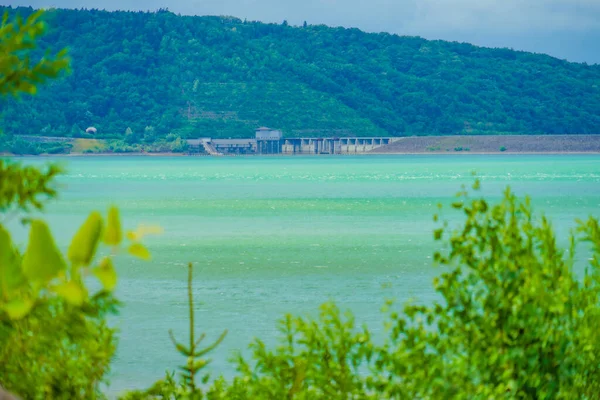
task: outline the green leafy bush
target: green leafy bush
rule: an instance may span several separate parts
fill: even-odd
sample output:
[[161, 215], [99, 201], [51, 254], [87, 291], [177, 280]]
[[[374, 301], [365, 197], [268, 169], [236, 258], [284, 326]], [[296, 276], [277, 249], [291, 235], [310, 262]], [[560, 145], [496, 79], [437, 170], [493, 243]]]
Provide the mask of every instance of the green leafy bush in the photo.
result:
[[[580, 222], [567, 254], [558, 247], [550, 222], [545, 218], [537, 218], [533, 215], [529, 199], [519, 200], [508, 189], [498, 205], [490, 205], [483, 199], [469, 200], [466, 193], [452, 206], [467, 216], [463, 227], [450, 233], [446, 227], [435, 232], [435, 238], [448, 244], [448, 251], [435, 253], [435, 261], [449, 270], [434, 281], [435, 288], [444, 300], [429, 306], [408, 305], [402, 314], [392, 312], [390, 338], [380, 350], [376, 364], [374, 385], [384, 397], [409, 398], [595, 398], [600, 380], [598, 359], [599, 343], [595, 327], [599, 324], [600, 276], [600, 231], [597, 219]], [[593, 243], [593, 257], [582, 279], [578, 279], [573, 269], [576, 240]]]
[[280, 322], [280, 330], [282, 334], [279, 345], [274, 349], [269, 349], [263, 341], [256, 339], [250, 346], [252, 353], [251, 360], [247, 360], [239, 353], [235, 359], [238, 375], [229, 383], [223, 377], [214, 382], [206, 397], [210, 399], [352, 399], [373, 398], [377, 392], [369, 388], [370, 377], [363, 373], [375, 354], [376, 348], [366, 327], [358, 330], [351, 312], [343, 314], [332, 302], [322, 305], [318, 319], [314, 320], [288, 315]]
[[[75, 235], [65, 257], [57, 248], [48, 226], [40, 219], [25, 220], [30, 226], [29, 240], [24, 253], [15, 246], [7, 229], [0, 222], [0, 361], [0, 386], [29, 399], [62, 399], [102, 397], [99, 387], [104, 378], [115, 350], [116, 341], [115, 332], [106, 323], [106, 315], [116, 311], [118, 303], [112, 294], [118, 280], [112, 258], [121, 251], [123, 241], [118, 211], [113, 207], [105, 220], [97, 211], [91, 214]], [[13, 187], [7, 187], [5, 179], [0, 196], [0, 216], [6, 216], [1, 211], [24, 209], [31, 205], [41, 208], [40, 195], [53, 196], [54, 192], [50, 185], [55, 169], [40, 173], [30, 167], [19, 169], [14, 165], [0, 165], [0, 176], [9, 177]], [[127, 248], [129, 253], [142, 258], [148, 258], [148, 251], [139, 243], [140, 233], [130, 233], [127, 238], [131, 243]], [[108, 247], [111, 255], [96, 258], [98, 247], [102, 244]], [[95, 277], [101, 285], [94, 293], [89, 288], [88, 277]]]
[[[4, 221], [20, 212], [43, 208], [43, 201], [55, 195], [53, 180], [60, 171], [55, 165], [43, 171], [32, 167], [24, 167], [0, 160], [0, 361], [0, 386], [29, 399], [61, 399], [102, 397], [99, 387], [108, 369], [116, 344], [115, 331], [106, 325], [106, 315], [116, 311], [118, 303], [111, 294], [117, 282], [117, 276], [112, 260], [114, 255], [124, 250], [138, 257], [149, 258], [148, 252], [139, 242], [145, 231], [130, 232], [127, 236], [130, 244], [123, 248], [123, 234], [117, 209], [111, 207], [106, 218], [93, 211], [75, 235], [65, 256], [58, 249], [46, 223], [39, 219], [23, 219], [29, 226], [29, 240], [23, 252], [12, 241]], [[99, 281], [99, 290], [90, 291], [89, 280], [92, 276]], [[99, 245], [107, 246], [109, 255], [97, 257]]]

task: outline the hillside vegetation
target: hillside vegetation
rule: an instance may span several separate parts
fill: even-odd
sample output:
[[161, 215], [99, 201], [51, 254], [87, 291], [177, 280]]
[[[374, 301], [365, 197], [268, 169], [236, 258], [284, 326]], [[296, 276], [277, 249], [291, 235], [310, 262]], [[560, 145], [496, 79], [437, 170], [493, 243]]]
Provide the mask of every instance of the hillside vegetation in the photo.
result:
[[[600, 134], [600, 66], [571, 63], [543, 55], [386, 34], [368, 34], [359, 30], [307, 25], [301, 27], [245, 21], [228, 17], [201, 17], [179, 16], [167, 11], [152, 13], [87, 10], [52, 10], [45, 16], [50, 30], [40, 44], [41, 49], [69, 47], [73, 73], [40, 90], [38, 96], [2, 104], [2, 128], [9, 134], [24, 134], [86, 137], [84, 130], [89, 126], [96, 126], [100, 138], [124, 138], [128, 143], [153, 142], [171, 133], [181, 137], [249, 137], [255, 128], [262, 125], [282, 129], [287, 136], [437, 135], [511, 133], [520, 134]], [[0, 11], [27, 16], [33, 9], [0, 7]]]

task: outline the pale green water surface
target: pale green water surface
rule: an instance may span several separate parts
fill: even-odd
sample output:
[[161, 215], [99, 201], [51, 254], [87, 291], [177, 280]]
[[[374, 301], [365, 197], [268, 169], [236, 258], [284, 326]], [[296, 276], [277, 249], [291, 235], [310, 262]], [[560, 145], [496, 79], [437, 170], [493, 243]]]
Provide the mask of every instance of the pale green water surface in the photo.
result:
[[[202, 157], [108, 157], [52, 158], [65, 164], [69, 171], [60, 180], [64, 187], [59, 200], [52, 202], [45, 213], [61, 245], [66, 247], [71, 236], [89, 211], [117, 204], [128, 228], [141, 223], [161, 225], [166, 232], [160, 237], [146, 240], [155, 258], [150, 263], [121, 259], [118, 296], [126, 305], [115, 322], [121, 331], [118, 353], [113, 368], [111, 393], [148, 384], [182, 361], [171, 347], [167, 332], [171, 327], [184, 339], [186, 330], [185, 266], [188, 261], [196, 262], [196, 297], [198, 301], [198, 326], [214, 339], [226, 327], [230, 333], [214, 355], [213, 371], [231, 375], [232, 367], [225, 361], [233, 349], [244, 349], [255, 335], [272, 343], [277, 320], [285, 313], [314, 314], [319, 304], [330, 299], [355, 312], [358, 322], [365, 322], [381, 333], [381, 315], [379, 310], [385, 298], [432, 300], [431, 279], [438, 271], [431, 266], [433, 216], [438, 202], [448, 203], [461, 185], [472, 183], [471, 172], [476, 170], [488, 197], [497, 198], [508, 183], [517, 193], [532, 195], [536, 209], [550, 216], [563, 240], [574, 219], [600, 214], [600, 156], [572, 155], [550, 156], [508, 155], [407, 156], [218, 158]], [[47, 161], [36, 157], [25, 162], [38, 164]], [[22, 241], [26, 234], [20, 229], [17, 235]]]

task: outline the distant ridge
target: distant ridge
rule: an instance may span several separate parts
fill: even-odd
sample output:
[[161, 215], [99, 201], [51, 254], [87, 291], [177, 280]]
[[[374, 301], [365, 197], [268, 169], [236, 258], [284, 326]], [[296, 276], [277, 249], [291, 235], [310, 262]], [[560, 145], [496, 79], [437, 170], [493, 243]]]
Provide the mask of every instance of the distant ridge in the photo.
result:
[[[259, 125], [283, 130], [286, 136], [320, 135], [325, 136], [388, 136], [479, 134], [502, 133], [525, 134], [600, 134], [600, 66], [571, 63], [543, 55], [505, 49], [490, 49], [464, 44], [385, 34], [369, 34], [356, 29], [332, 28], [320, 25], [300, 27], [244, 21], [231, 17], [203, 17], [179, 16], [164, 10], [154, 13], [87, 10], [53, 10], [48, 12], [49, 33], [42, 44], [42, 49], [69, 47], [73, 61], [73, 74], [41, 90], [38, 97], [4, 103], [1, 125], [6, 133], [79, 137], [87, 126], [97, 127], [99, 137], [125, 137], [126, 130], [138, 140], [150, 142], [171, 133], [184, 137], [249, 137]], [[0, 11], [27, 16], [33, 9], [0, 7]]]

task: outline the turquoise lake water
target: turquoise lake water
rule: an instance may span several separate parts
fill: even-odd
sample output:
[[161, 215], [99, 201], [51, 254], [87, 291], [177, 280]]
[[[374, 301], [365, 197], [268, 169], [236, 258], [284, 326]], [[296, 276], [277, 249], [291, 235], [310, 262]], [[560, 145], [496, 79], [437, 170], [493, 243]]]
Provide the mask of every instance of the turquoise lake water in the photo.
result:
[[[519, 194], [531, 194], [536, 210], [550, 216], [562, 241], [566, 238], [574, 219], [600, 214], [600, 155], [413, 155], [407, 156], [243, 157], [229, 158], [191, 157], [89, 157], [51, 158], [65, 165], [68, 173], [60, 179], [62, 189], [60, 198], [49, 205], [45, 214], [61, 246], [66, 247], [75, 231], [90, 210], [104, 210], [108, 204], [119, 205], [126, 226], [132, 228], [141, 223], [163, 226], [164, 235], [145, 240], [153, 255], [151, 263], [122, 258], [118, 265], [120, 277], [118, 297], [126, 304], [114, 323], [121, 330], [119, 347], [112, 374], [110, 394], [149, 384], [181, 361], [170, 343], [167, 330], [172, 329], [183, 338], [186, 332], [186, 263], [194, 261], [198, 327], [214, 339], [224, 328], [230, 331], [225, 341], [213, 355], [212, 369], [217, 373], [232, 374], [232, 366], [226, 361], [233, 349], [245, 349], [255, 335], [273, 344], [276, 336], [276, 321], [287, 312], [306, 315], [314, 314], [321, 303], [333, 298], [341, 307], [353, 309], [359, 323], [366, 323], [377, 333], [382, 331], [380, 309], [385, 299], [432, 301], [431, 279], [440, 271], [432, 266], [434, 215], [437, 203], [449, 203], [462, 184], [472, 184], [471, 172], [476, 170], [488, 199], [498, 198], [508, 184]], [[455, 222], [461, 219], [448, 209], [444, 216]], [[49, 160], [34, 157], [25, 162], [39, 164]], [[15, 226], [21, 242], [26, 234]]]

